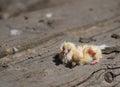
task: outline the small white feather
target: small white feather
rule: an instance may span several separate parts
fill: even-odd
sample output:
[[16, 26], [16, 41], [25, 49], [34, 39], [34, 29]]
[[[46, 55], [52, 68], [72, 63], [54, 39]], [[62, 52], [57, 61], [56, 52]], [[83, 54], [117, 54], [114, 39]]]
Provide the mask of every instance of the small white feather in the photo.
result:
[[16, 29], [12, 29], [10, 32], [11, 35], [14, 36], [19, 35], [23, 32], [21, 31]]
[[14, 47], [13, 48], [14, 52], [19, 52], [18, 48]]
[[46, 18], [50, 18], [54, 15], [52, 13], [48, 13], [44, 16], [46, 16]]
[[98, 47], [103, 50], [104, 49], [107, 47], [110, 47], [108, 45], [104, 44], [103, 44], [99, 46]]

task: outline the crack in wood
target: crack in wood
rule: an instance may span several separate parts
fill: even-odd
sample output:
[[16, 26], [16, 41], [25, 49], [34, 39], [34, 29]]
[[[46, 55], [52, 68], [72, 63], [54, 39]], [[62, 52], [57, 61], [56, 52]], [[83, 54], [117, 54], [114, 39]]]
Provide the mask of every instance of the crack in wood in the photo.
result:
[[[92, 72], [88, 77], [81, 81], [71, 86], [72, 87], [76, 87], [81, 85], [86, 82], [94, 76], [94, 74], [95, 74], [103, 70], [105, 71], [117, 69], [120, 69], [120, 66], [116, 67], [110, 67], [102, 68]], [[56, 86], [60, 87], [68, 84], [69, 82], [69, 84], [73, 82], [74, 82], [80, 78], [81, 77], [74, 79], [71, 81], [58, 85]], [[114, 78], [120, 75], [120, 74], [115, 75], [113, 72], [114, 76], [112, 77]], [[103, 71], [100, 76], [104, 73]]]
[[94, 74], [102, 70], [106, 70], [106, 68], [102, 68], [100, 69], [99, 69], [91, 73], [87, 78], [82, 81], [78, 83], [71, 87], [76, 87], [84, 83], [90, 79]]
[[[106, 70], [105, 71], [109, 69], [111, 70], [116, 69], [120, 69], [120, 66], [116, 67], [114, 67], [110, 68], [112, 67], [102, 68], [97, 70], [91, 73], [87, 78], [82, 81], [78, 83], [71, 87], [75, 87], [80, 85], [87, 81], [96, 73], [102, 70]], [[120, 75], [120, 74], [114, 75], [116, 74], [112, 73], [113, 76], [112, 77], [114, 78]]]
[[115, 46], [111, 47], [107, 47], [104, 49], [102, 51], [103, 54], [108, 54], [115, 53], [119, 53], [120, 51], [120, 46]]

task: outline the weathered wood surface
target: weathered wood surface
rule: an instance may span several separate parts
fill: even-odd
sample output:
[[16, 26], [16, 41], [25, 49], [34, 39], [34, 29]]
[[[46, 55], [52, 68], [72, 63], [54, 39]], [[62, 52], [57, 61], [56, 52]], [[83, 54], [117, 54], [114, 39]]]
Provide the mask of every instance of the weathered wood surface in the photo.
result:
[[[98, 10], [100, 10], [99, 6], [104, 8], [100, 12], [102, 13], [100, 13], [95, 15], [95, 17], [99, 16], [98, 20], [93, 20], [91, 17], [88, 22], [86, 18], [89, 13], [89, 15], [92, 13], [87, 12], [83, 15], [79, 16], [81, 14], [81, 10], [78, 14], [74, 15], [76, 11], [67, 11], [69, 14], [73, 12], [74, 14], [72, 18], [70, 17], [66, 17], [67, 21], [66, 22], [63, 18], [62, 23], [58, 23], [54, 24], [55, 28], [51, 29], [52, 30], [46, 29], [43, 33], [49, 32], [51, 32], [46, 35], [37, 35], [35, 36], [36, 40], [32, 38], [32, 42], [31, 39], [27, 38], [22, 39], [22, 40], [27, 39], [30, 45], [30, 50], [28, 47], [26, 51], [24, 51], [20, 52], [13, 55], [9, 55], [4, 57], [0, 59], [0, 87], [119, 87], [120, 85], [120, 63], [119, 65], [120, 59], [120, 54], [119, 50], [114, 47], [120, 46], [120, 40], [119, 38], [115, 38], [114, 39], [113, 34], [115, 34], [119, 35], [120, 31], [120, 16], [116, 11], [120, 11], [120, 9], [115, 10], [114, 14], [113, 12], [104, 13], [105, 8], [109, 10], [110, 9], [115, 9], [114, 6], [115, 4], [119, 2], [120, 4], [119, 0], [116, 0], [116, 3], [115, 2], [111, 0], [107, 0], [107, 2], [101, 2], [100, 4], [100, 0], [91, 0], [91, 4], [89, 0], [80, 0], [82, 1], [77, 0], [76, 3], [72, 4], [76, 7], [76, 10], [78, 8], [80, 3], [84, 7], [81, 7], [81, 8], [83, 12], [86, 8], [82, 4], [87, 5], [91, 7], [92, 5], [95, 10], [95, 12], [99, 12]], [[103, 51], [103, 58], [101, 59], [99, 64], [93, 65], [89, 65], [77, 66], [73, 68], [66, 67], [59, 62], [57, 54], [59, 53], [59, 48], [60, 44], [64, 41], [71, 41], [77, 44], [84, 44], [84, 40], [86, 43], [86, 40], [89, 40], [87, 44], [93, 44], [98, 45], [105, 44], [109, 46], [115, 48], [113, 49], [107, 50], [107, 49]], [[16, 42], [15, 44], [10, 42], [10, 47], [15, 46], [17, 46]], [[11, 21], [15, 21], [20, 18], [19, 17], [14, 20], [10, 20], [6, 23], [10, 23]], [[66, 10], [63, 5], [63, 7], [55, 9], [58, 10], [62, 9]], [[103, 7], [102, 5], [103, 3], [109, 7]], [[80, 41], [81, 36], [84, 39], [81, 43]], [[90, 40], [87, 38], [92, 38], [95, 40]], [[97, 4], [93, 6], [92, 3], [96, 3]], [[19, 43], [20, 46], [24, 45], [21, 43]], [[71, 26], [69, 21], [73, 21], [75, 22], [71, 22]], [[35, 44], [37, 44], [37, 46], [31, 46]], [[37, 18], [32, 21], [37, 21]], [[31, 15], [36, 13], [40, 12], [36, 12], [31, 14]], [[80, 26], [78, 22], [82, 23]], [[22, 47], [27, 46], [26, 44]], [[83, 19], [81, 18], [85, 18], [85, 20]], [[77, 20], [76, 15], [78, 18]], [[66, 23], [66, 25], [64, 24], [63, 23]], [[3, 28], [5, 25], [4, 23]], [[44, 40], [41, 42], [39, 41]], [[64, 6], [67, 7], [67, 5]], [[70, 6], [72, 5], [71, 3]], [[20, 26], [23, 24], [19, 25]], [[42, 36], [41, 38], [39, 37]]]

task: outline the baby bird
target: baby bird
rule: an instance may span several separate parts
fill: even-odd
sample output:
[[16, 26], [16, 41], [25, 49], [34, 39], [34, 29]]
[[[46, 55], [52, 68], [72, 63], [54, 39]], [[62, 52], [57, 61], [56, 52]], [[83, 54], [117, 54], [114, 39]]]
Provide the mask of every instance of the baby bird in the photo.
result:
[[84, 64], [88, 63], [91, 64], [95, 64], [99, 62], [100, 58], [102, 58], [102, 54], [101, 50], [98, 46], [92, 45], [83, 45], [82, 49], [83, 57], [80, 58], [80, 64]]
[[59, 57], [62, 61], [64, 65], [65, 64], [66, 64], [72, 61], [73, 56], [73, 52], [76, 51], [76, 47], [75, 44], [74, 44], [70, 42], [65, 42], [61, 45], [60, 49], [61, 51]]
[[63, 63], [64, 64], [66, 64], [71, 63], [72, 65], [73, 66], [81, 64], [81, 65], [89, 63], [90, 64], [94, 64], [98, 63], [100, 58], [102, 58], [102, 53], [100, 48], [96, 46], [92, 45], [89, 45], [77, 46], [73, 43], [69, 42], [65, 42], [61, 45], [60, 49], [61, 51], [59, 57]]

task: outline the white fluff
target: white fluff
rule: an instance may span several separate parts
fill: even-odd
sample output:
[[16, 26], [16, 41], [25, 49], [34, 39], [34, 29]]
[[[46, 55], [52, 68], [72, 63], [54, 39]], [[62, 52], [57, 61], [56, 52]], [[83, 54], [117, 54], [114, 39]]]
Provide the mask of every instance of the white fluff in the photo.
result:
[[46, 18], [50, 18], [54, 15], [52, 13], [48, 13], [44, 16], [46, 16]]
[[105, 44], [103, 44], [99, 46], [98, 47], [103, 50], [104, 49], [107, 47], [110, 47]]
[[23, 32], [21, 31], [16, 29], [12, 29], [10, 32], [11, 35], [14, 36], [19, 35]]
[[14, 47], [13, 48], [14, 52], [18, 52], [19, 51], [18, 48]]

